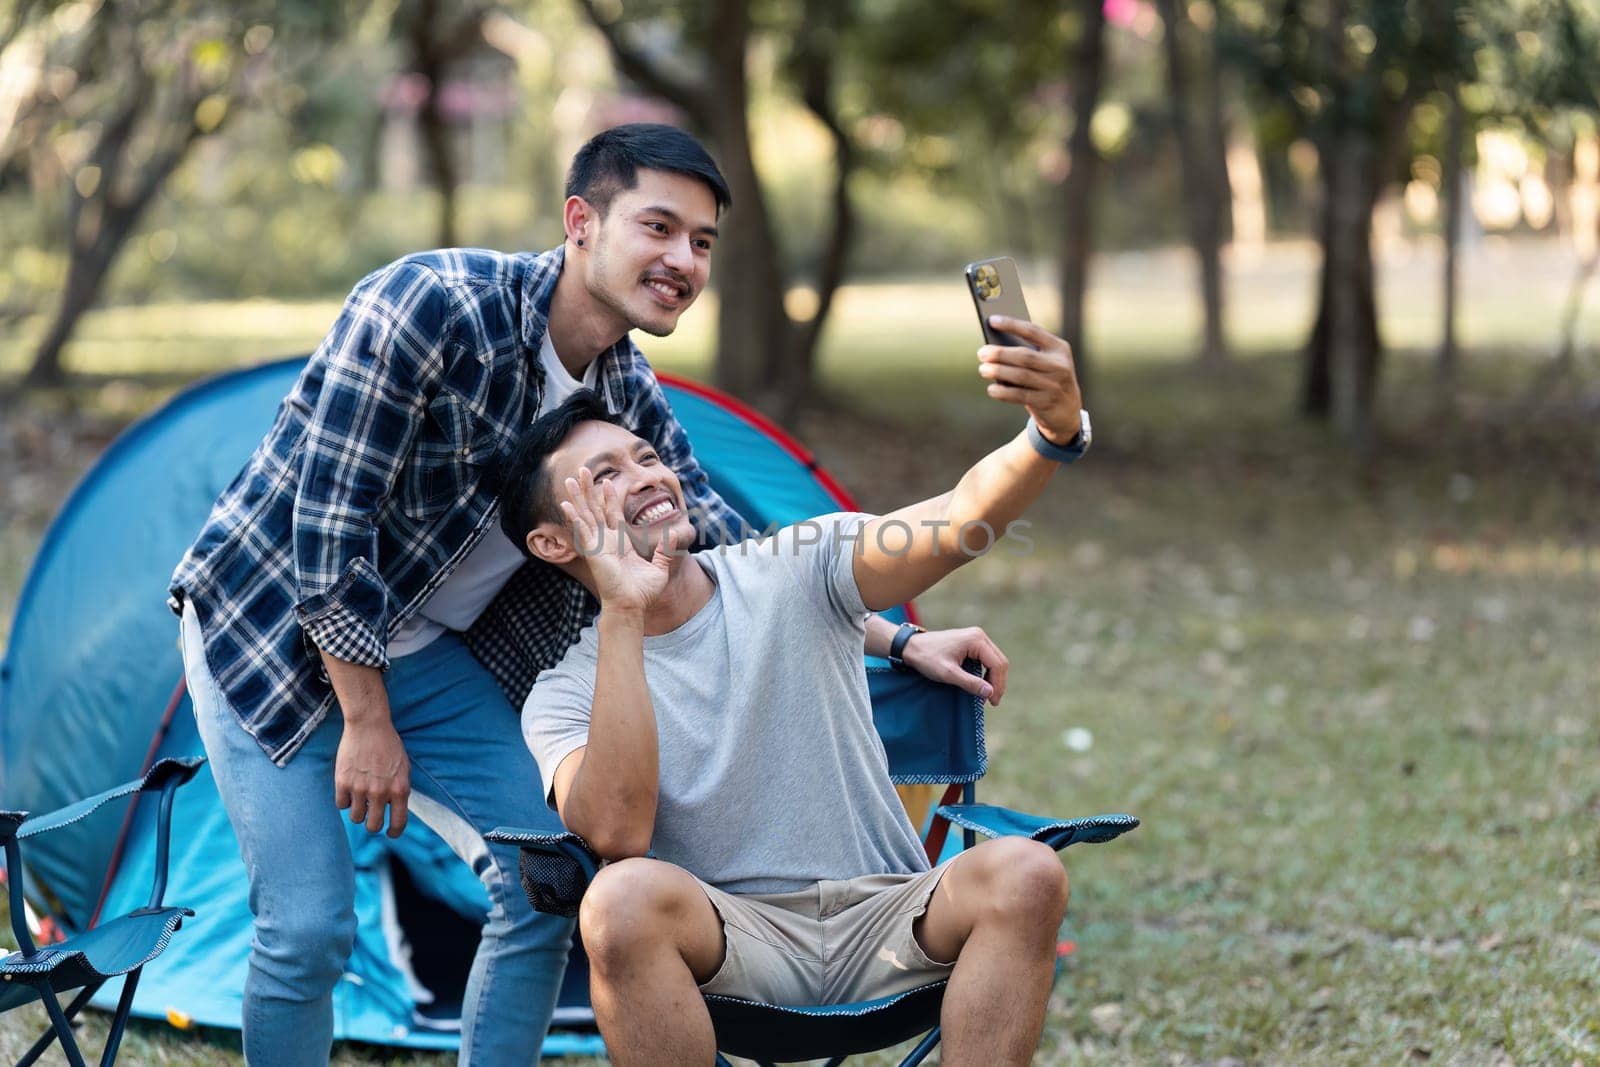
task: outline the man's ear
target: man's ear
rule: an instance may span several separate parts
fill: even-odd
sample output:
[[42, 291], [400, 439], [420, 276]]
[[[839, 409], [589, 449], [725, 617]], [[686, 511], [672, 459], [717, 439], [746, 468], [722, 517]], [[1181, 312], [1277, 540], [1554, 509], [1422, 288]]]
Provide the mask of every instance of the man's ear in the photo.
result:
[[569, 564], [578, 557], [570, 530], [561, 523], [542, 521], [529, 531], [525, 539], [525, 544], [534, 557], [558, 566]]
[[567, 198], [564, 205], [564, 226], [567, 240], [581, 247], [590, 245], [595, 235], [592, 231], [598, 228], [599, 219], [598, 214], [590, 204], [581, 196], [574, 195]]

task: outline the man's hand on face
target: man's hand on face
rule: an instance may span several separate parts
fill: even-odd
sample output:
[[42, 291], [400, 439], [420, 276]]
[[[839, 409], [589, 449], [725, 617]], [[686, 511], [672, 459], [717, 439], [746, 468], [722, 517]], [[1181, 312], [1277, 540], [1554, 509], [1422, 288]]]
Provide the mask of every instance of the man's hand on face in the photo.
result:
[[989, 319], [994, 327], [1034, 345], [1038, 349], [1016, 346], [985, 345], [978, 350], [979, 374], [990, 382], [986, 391], [993, 398], [1025, 407], [1047, 440], [1064, 447], [1076, 436], [1080, 428], [1081, 397], [1069, 344], [1029, 321], [996, 315]]
[[648, 558], [639, 554], [626, 523], [619, 494], [611, 482], [596, 484], [592, 472], [584, 466], [575, 478], [565, 479], [567, 498], [558, 505], [574, 539], [575, 548], [585, 559], [603, 609], [643, 612], [653, 605], [667, 585], [672, 555], [677, 551], [676, 540], [670, 532], [659, 533]]
[[[1004, 692], [1009, 661], [981, 627], [960, 628], [916, 633], [905, 645], [901, 656], [905, 664], [927, 678], [955, 686], [994, 705], [999, 704]], [[968, 673], [963, 666], [968, 659], [978, 660], [987, 671], [987, 679]]]
[[389, 809], [388, 837], [398, 838], [407, 824], [407, 805], [409, 794], [409, 761], [402, 742], [387, 716], [371, 722], [347, 715], [336, 757], [335, 772], [336, 803], [339, 809], [349, 809], [351, 822], [364, 823], [369, 832], [376, 833], [383, 828], [385, 808]]

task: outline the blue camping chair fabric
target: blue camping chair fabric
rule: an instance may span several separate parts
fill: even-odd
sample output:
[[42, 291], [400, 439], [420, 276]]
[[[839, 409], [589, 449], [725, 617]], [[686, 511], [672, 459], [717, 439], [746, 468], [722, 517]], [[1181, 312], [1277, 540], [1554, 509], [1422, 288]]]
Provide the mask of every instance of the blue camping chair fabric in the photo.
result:
[[[164, 950], [171, 937], [194, 912], [188, 908], [164, 906], [173, 794], [178, 787], [193, 778], [204, 757], [161, 759], [142, 777], [40, 817], [17, 811], [0, 811], [0, 841], [4, 848], [9, 879], [12, 928], [20, 949], [0, 959], [0, 1013], [41, 999], [51, 1019], [51, 1028], [18, 1060], [19, 1067], [32, 1063], [57, 1039], [72, 1067], [83, 1067], [84, 1061], [71, 1030], [71, 1020], [109, 978], [126, 976], [100, 1062], [104, 1066], [114, 1062], [142, 968]], [[157, 793], [159, 806], [154, 883], [147, 904], [51, 946], [35, 947], [25, 921], [20, 841], [79, 823], [113, 800], [145, 793]], [[60, 994], [82, 989], [64, 1010], [57, 1001]]]
[[[1122, 813], [1059, 821], [975, 802], [975, 782], [987, 771], [983, 701], [958, 689], [908, 673], [869, 667], [867, 673], [875, 723], [883, 743], [894, 783], [961, 784], [965, 803], [938, 806], [933, 822], [962, 827], [966, 848], [978, 837], [1022, 836], [1045, 843], [1058, 851], [1076, 843], [1108, 841], [1140, 825], [1137, 818]], [[878, 1050], [926, 1034], [901, 1063], [903, 1067], [919, 1065], [939, 1043], [939, 1017], [946, 981], [942, 979], [890, 997], [839, 1005], [777, 1005], [719, 995], [705, 997], [719, 1045], [718, 1063], [727, 1067], [721, 1052], [767, 1063], [827, 1058], [831, 1067], [855, 1054]], [[584, 891], [597, 874], [602, 860], [574, 833], [543, 834], [516, 828], [499, 828], [487, 835], [491, 840], [521, 846], [522, 883], [535, 909], [569, 916], [576, 914]]]

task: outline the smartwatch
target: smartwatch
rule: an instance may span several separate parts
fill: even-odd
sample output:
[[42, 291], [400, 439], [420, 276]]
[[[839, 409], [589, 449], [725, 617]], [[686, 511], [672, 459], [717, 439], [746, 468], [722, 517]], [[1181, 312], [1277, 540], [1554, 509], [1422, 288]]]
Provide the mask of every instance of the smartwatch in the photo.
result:
[[892, 669], [903, 671], [908, 669], [903, 658], [903, 652], [910, 639], [917, 634], [926, 632], [923, 628], [907, 621], [899, 627], [891, 642], [887, 657]]
[[1030, 417], [1027, 424], [1027, 435], [1030, 444], [1037, 453], [1045, 458], [1064, 464], [1071, 463], [1082, 457], [1089, 449], [1092, 438], [1092, 428], [1087, 410], [1080, 409], [1081, 424], [1078, 433], [1065, 445], [1056, 445], [1043, 436], [1034, 419]]

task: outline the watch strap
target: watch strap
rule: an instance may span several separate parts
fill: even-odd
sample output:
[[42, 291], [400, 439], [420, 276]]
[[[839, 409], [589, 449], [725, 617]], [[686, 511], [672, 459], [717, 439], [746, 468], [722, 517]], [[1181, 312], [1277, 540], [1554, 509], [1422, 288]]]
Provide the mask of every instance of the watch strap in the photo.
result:
[[901, 624], [891, 641], [887, 657], [891, 667], [897, 670], [903, 670], [907, 669], [903, 659], [903, 652], [910, 639], [917, 634], [925, 632], [923, 628], [913, 623], [907, 622]]
[[1064, 464], [1071, 463], [1082, 457], [1088, 451], [1092, 433], [1087, 411], [1080, 409], [1081, 426], [1074, 438], [1065, 445], [1057, 445], [1045, 438], [1031, 415], [1027, 424], [1027, 433], [1029, 442], [1036, 452], [1047, 459]]

